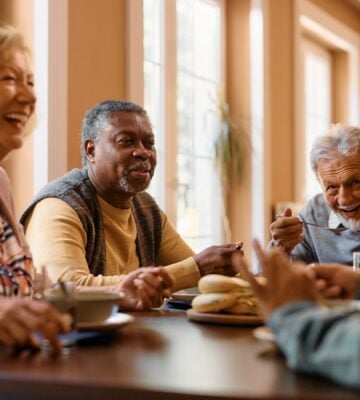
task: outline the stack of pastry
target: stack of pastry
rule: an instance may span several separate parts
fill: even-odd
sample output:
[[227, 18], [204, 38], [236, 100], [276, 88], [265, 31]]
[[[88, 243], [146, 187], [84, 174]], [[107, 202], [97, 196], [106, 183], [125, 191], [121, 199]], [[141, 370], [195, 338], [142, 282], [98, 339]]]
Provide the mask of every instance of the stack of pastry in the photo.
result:
[[260, 315], [261, 313], [258, 306], [258, 303], [248, 282], [238, 277], [231, 277], [220, 275], [211, 274], [203, 277], [199, 280], [198, 286], [200, 294], [193, 299], [192, 304], [193, 311], [204, 313], [215, 313], [219, 312], [224, 313], [248, 315]]

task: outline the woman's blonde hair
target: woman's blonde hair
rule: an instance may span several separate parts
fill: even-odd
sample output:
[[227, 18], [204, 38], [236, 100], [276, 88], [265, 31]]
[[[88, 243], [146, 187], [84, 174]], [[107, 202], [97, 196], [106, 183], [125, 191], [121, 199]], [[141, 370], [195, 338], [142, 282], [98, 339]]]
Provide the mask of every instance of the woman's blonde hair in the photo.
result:
[[17, 48], [26, 52], [26, 53], [30, 53], [23, 36], [17, 29], [0, 21], [0, 54], [2, 54], [8, 50], [12, 48]]
[[[15, 28], [12, 26], [4, 23], [0, 20], [0, 56], [6, 56], [6, 52], [12, 49], [20, 50], [27, 54], [30, 62], [30, 48], [26, 45], [24, 36]], [[26, 132], [25, 134], [26, 136], [33, 131], [36, 125], [36, 117], [34, 112], [33, 114], [27, 123]]]

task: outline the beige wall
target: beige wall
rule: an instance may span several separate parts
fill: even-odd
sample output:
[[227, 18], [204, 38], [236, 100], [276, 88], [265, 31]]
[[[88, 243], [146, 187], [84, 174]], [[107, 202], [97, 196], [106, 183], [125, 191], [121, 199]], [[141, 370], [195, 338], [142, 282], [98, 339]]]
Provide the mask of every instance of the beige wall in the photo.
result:
[[108, 99], [125, 97], [125, 59], [126, 55], [125, 46], [125, 0], [77, 0], [69, 2], [69, 51], [68, 56], [69, 63], [68, 76], [69, 80], [68, 93], [68, 169], [80, 166], [80, 141], [81, 121], [85, 111], [100, 101]]
[[[226, 50], [227, 58], [227, 68], [226, 72], [227, 82], [226, 88], [228, 101], [232, 117], [239, 125], [244, 126], [248, 131], [250, 128], [250, 76], [249, 53], [249, 23], [250, 1], [227, 0], [226, 13], [227, 23], [226, 30], [227, 46]], [[233, 241], [243, 240], [245, 244], [245, 252], [249, 252], [249, 235], [251, 228], [251, 154], [244, 155], [242, 179], [241, 185], [232, 187], [230, 196], [228, 200], [228, 205], [230, 209], [229, 217]]]
[[333, 97], [333, 102], [332, 106], [333, 112], [333, 121], [337, 123], [341, 123], [345, 124], [348, 123], [348, 115], [349, 103], [348, 99], [349, 83], [349, 56], [347, 52], [341, 51], [333, 51], [333, 59], [332, 68], [333, 66], [332, 83], [333, 93], [337, 93]]
[[266, 112], [269, 116], [270, 144], [270, 158], [268, 162], [271, 169], [271, 186], [272, 190], [270, 202], [273, 206], [276, 202], [293, 199], [294, 195], [294, 167], [293, 163], [294, 155], [294, 84], [293, 80], [294, 60], [293, 33], [293, 2], [288, 0], [269, 1], [268, 16], [268, 27], [267, 34], [268, 46], [266, 60], [268, 87], [269, 92], [266, 103]]

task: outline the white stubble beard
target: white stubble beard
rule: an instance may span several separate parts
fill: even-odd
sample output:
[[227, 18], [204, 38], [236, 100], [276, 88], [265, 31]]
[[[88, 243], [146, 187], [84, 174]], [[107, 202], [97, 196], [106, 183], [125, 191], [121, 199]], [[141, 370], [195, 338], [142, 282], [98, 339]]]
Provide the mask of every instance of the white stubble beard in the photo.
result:
[[352, 219], [345, 219], [341, 214], [336, 212], [336, 214], [340, 222], [346, 227], [353, 231], [360, 231], [360, 220]]
[[119, 183], [119, 187], [123, 190], [122, 191], [130, 195], [134, 195], [145, 190], [149, 187], [150, 183], [150, 181], [145, 187], [140, 190], [130, 183], [129, 182], [126, 176], [121, 176], [118, 182]]

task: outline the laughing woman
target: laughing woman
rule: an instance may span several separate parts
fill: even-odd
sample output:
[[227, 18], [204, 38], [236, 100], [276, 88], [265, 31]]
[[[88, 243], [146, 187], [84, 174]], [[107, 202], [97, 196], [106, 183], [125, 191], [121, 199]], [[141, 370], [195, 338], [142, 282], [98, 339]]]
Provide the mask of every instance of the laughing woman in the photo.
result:
[[[60, 314], [46, 303], [31, 300], [33, 267], [30, 253], [21, 228], [15, 216], [9, 181], [6, 172], [0, 166], [0, 296], [0, 342], [10, 346], [25, 345], [39, 346], [32, 332], [40, 331], [56, 348], [60, 348], [56, 333], [66, 331], [67, 327]], [[34, 90], [34, 77], [29, 65], [29, 52], [20, 33], [12, 27], [0, 23], [0, 160], [4, 159], [10, 151], [21, 147], [35, 109], [36, 98]]]

